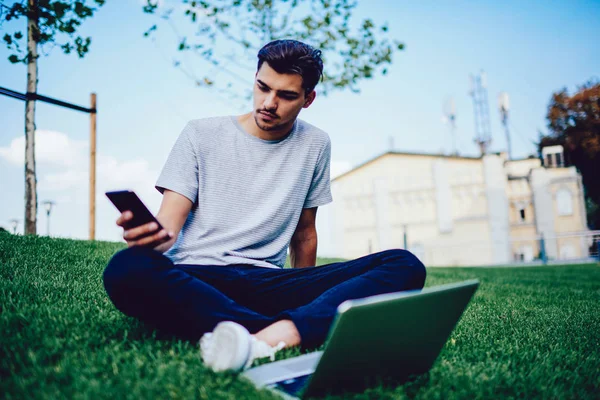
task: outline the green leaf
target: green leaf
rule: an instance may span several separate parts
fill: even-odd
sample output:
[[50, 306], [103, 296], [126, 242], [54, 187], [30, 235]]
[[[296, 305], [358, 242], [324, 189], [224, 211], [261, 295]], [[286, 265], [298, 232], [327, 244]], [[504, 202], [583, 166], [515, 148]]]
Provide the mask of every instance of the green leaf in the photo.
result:
[[153, 3], [152, 0], [147, 0], [147, 2], [145, 6], [143, 7], [143, 11], [150, 14], [154, 13], [158, 7], [158, 1], [157, 3]]
[[155, 25], [154, 25], [147, 30], [143, 35], [144, 37], [148, 37], [152, 31], [156, 31], [157, 27], [156, 23]]
[[9, 59], [9, 61], [13, 64], [18, 63], [20, 61], [18, 57], [15, 55], [10, 55], [8, 59]]
[[72, 47], [70, 43], [66, 43], [61, 46], [62, 49], [65, 54], [70, 54], [72, 49]]
[[7, 44], [8, 45], [10, 46], [12, 43], [12, 38], [9, 34], [5, 34], [5, 37], [4, 35], [3, 39]]

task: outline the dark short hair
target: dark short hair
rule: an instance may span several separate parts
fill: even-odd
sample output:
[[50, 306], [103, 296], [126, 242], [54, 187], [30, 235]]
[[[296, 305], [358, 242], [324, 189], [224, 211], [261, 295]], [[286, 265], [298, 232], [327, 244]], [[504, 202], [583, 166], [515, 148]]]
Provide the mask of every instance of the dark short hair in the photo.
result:
[[302, 42], [294, 40], [275, 40], [265, 45], [258, 53], [258, 61], [257, 72], [265, 61], [270, 67], [280, 74], [299, 74], [303, 81], [302, 86], [306, 94], [310, 93], [316, 86], [323, 74], [323, 62], [321, 56], [321, 51], [310, 46]]

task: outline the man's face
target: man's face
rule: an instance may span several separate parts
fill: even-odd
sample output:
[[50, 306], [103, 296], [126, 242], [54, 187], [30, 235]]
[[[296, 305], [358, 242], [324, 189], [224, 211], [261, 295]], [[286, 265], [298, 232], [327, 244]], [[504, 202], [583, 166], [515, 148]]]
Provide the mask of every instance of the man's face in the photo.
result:
[[302, 87], [302, 77], [297, 74], [280, 74], [270, 67], [267, 62], [264, 62], [256, 74], [253, 92], [254, 96], [254, 108], [253, 115], [257, 126], [264, 131], [268, 131], [289, 130], [300, 112], [302, 108], [308, 108], [316, 96], [314, 90], [305, 97], [305, 91]]

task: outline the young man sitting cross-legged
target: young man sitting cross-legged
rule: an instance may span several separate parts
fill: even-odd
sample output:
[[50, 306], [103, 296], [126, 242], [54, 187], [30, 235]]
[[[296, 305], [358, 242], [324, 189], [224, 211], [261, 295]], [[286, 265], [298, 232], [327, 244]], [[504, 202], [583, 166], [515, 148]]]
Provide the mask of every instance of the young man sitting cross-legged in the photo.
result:
[[[331, 148], [328, 134], [297, 118], [302, 108], [308, 108], [316, 98], [315, 88], [322, 75], [323, 66], [319, 51], [301, 42], [285, 40], [268, 43], [259, 52], [254, 87], [254, 110], [246, 115], [200, 119], [189, 122], [175, 143], [156, 185], [163, 198], [157, 218], [165, 229], [159, 231], [153, 223], [130, 229], [131, 212], [125, 212], [116, 220], [129, 247], [112, 257], [104, 273], [104, 282], [108, 295], [120, 311], [182, 338], [200, 341], [200, 352], [205, 364], [216, 370], [239, 370], [261, 357], [272, 356], [279, 349], [292, 346], [317, 347], [323, 343], [338, 306], [344, 301], [378, 294], [423, 288], [426, 268], [415, 256], [404, 250], [389, 250], [350, 261], [316, 267], [317, 235], [315, 225], [317, 207], [331, 202], [329, 173]], [[283, 269], [289, 245], [292, 269]]]

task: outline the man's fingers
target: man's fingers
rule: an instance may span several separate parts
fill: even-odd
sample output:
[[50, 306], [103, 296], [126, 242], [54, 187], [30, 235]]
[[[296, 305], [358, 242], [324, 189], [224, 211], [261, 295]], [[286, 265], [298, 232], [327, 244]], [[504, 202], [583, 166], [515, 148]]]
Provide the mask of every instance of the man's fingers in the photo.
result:
[[133, 218], [133, 216], [132, 212], [128, 211], [126, 211], [122, 213], [117, 220], [116, 223], [119, 226], [124, 226], [124, 224]]
[[138, 227], [127, 230], [124, 232], [123, 237], [126, 240], [134, 240], [139, 237], [147, 235], [147, 234], [155, 232], [158, 228], [158, 225], [154, 222], [150, 222], [152, 223], [145, 224]]
[[129, 247], [136, 246], [148, 246], [155, 247], [164, 242], [170, 239], [170, 236], [164, 228], [157, 233], [132, 242], [128, 242]]

